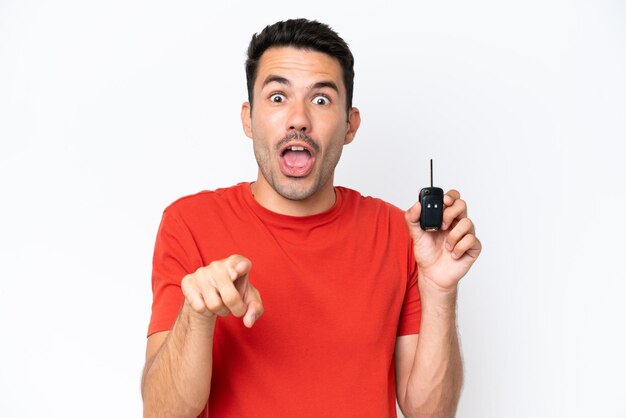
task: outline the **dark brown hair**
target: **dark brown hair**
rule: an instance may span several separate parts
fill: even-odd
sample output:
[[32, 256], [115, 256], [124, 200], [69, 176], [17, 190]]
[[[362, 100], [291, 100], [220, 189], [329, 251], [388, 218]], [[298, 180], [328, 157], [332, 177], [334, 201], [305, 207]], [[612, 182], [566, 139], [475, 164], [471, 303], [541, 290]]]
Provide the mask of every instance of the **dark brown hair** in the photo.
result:
[[257, 74], [258, 64], [263, 52], [272, 47], [290, 46], [301, 49], [317, 51], [335, 58], [339, 61], [343, 74], [343, 79], [346, 90], [347, 113], [351, 109], [352, 105], [354, 74], [354, 58], [346, 42], [333, 30], [327, 25], [314, 20], [300, 19], [290, 19], [292, 20], [281, 21], [267, 26], [260, 32], [253, 35], [247, 51], [247, 59], [245, 64], [248, 95], [248, 99], [252, 107], [253, 97], [253, 89]]

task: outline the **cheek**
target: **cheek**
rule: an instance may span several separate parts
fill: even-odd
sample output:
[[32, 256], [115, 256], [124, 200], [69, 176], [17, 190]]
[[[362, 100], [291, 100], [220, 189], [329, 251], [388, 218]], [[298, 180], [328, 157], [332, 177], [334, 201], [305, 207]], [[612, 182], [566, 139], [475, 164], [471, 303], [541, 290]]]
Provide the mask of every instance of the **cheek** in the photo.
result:
[[333, 146], [338, 145], [344, 145], [345, 137], [348, 129], [347, 124], [342, 121], [332, 121], [334, 123], [326, 124], [325, 128], [325, 132], [332, 142]]
[[255, 152], [261, 153], [265, 155], [269, 158], [276, 143], [276, 138], [279, 138], [281, 134], [278, 130], [274, 123], [274, 117], [265, 113], [260, 116], [258, 115], [252, 119], [253, 121], [251, 125]]

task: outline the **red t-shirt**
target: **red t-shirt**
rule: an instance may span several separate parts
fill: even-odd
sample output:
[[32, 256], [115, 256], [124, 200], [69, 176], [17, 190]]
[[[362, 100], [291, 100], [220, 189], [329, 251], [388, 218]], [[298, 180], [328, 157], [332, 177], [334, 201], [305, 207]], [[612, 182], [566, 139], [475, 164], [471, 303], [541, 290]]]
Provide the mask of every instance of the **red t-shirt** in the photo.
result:
[[[211, 417], [396, 417], [395, 396], [394, 351], [396, 336], [419, 333], [421, 307], [417, 286], [417, 268], [407, 227], [401, 210], [381, 200], [363, 196], [348, 188], [336, 187], [336, 203], [324, 213], [303, 217], [280, 215], [267, 210], [254, 200], [247, 182], [233, 187], [203, 192], [179, 199], [165, 210], [156, 241], [152, 281], [154, 298], [148, 334], [172, 328], [183, 300], [180, 284], [182, 278], [201, 267], [234, 254], [241, 254], [251, 260], [250, 282], [260, 291], [266, 313], [248, 330], [238, 317], [217, 318], [214, 339], [211, 393], [207, 407]], [[206, 409], [201, 416], [209, 416]]]

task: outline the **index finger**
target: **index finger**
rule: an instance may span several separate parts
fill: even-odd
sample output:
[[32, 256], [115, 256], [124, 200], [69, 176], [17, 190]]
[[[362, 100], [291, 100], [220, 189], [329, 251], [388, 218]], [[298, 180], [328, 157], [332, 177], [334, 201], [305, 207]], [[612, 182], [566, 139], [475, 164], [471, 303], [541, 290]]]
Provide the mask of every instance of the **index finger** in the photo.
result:
[[224, 304], [233, 315], [237, 317], [240, 317], [244, 315], [246, 311], [246, 306], [240, 294], [232, 281], [229, 280], [220, 282], [216, 288], [219, 295]]
[[218, 263], [210, 270], [211, 281], [218, 293], [220, 298], [228, 310], [235, 316], [240, 317], [245, 314], [246, 306], [240, 293], [235, 285], [235, 281], [240, 278], [245, 278], [251, 264], [248, 260], [240, 256], [232, 256]]
[[454, 203], [454, 201], [460, 199], [460, 192], [455, 189], [450, 189], [444, 196], [444, 205], [447, 206], [452, 206]]
[[235, 254], [230, 256], [225, 260], [226, 264], [231, 280], [236, 280], [237, 278], [245, 276], [250, 270], [252, 266], [251, 261], [247, 258], [240, 255]]

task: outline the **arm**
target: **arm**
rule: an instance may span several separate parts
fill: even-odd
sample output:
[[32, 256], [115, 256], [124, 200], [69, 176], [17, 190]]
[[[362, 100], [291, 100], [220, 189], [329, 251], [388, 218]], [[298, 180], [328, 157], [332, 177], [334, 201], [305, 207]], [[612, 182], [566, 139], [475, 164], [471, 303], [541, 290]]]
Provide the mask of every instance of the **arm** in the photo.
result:
[[456, 325], [456, 304], [458, 283], [481, 253], [481, 242], [476, 238], [473, 224], [467, 217], [467, 207], [457, 190], [451, 190], [444, 197], [445, 208], [441, 230], [436, 232], [425, 232], [418, 226], [421, 209], [418, 203], [406, 212], [406, 220], [413, 242], [415, 256], [418, 266], [418, 283], [422, 307], [422, 316], [419, 336], [405, 336], [397, 338], [395, 355], [398, 403], [406, 417], [454, 417], [462, 388], [463, 371]]
[[[398, 403], [406, 418], [415, 417], [454, 417], [461, 391], [463, 376], [462, 363], [456, 327], [455, 296], [447, 300], [440, 300], [440, 304], [423, 304], [422, 311], [421, 333], [398, 337], [396, 341], [395, 360]], [[424, 295], [423, 299], [430, 300]]]
[[212, 360], [213, 332], [216, 318], [204, 318], [197, 314], [185, 300], [172, 330], [151, 335], [148, 339], [146, 357], [146, 363], [142, 379], [142, 395], [144, 403], [144, 417], [196, 417], [206, 404], [209, 395], [212, 370]]
[[183, 278], [181, 286], [185, 299], [178, 316], [171, 331], [153, 334], [148, 339], [146, 362], [142, 378], [142, 395], [144, 403], [144, 417], [196, 417], [206, 405], [209, 396], [212, 372], [212, 358], [213, 334], [217, 315], [222, 316], [232, 314], [243, 319], [245, 326], [251, 327], [264, 310], [258, 291], [248, 282], [248, 273], [251, 268], [251, 262], [243, 257], [234, 255], [226, 259], [214, 262]]

